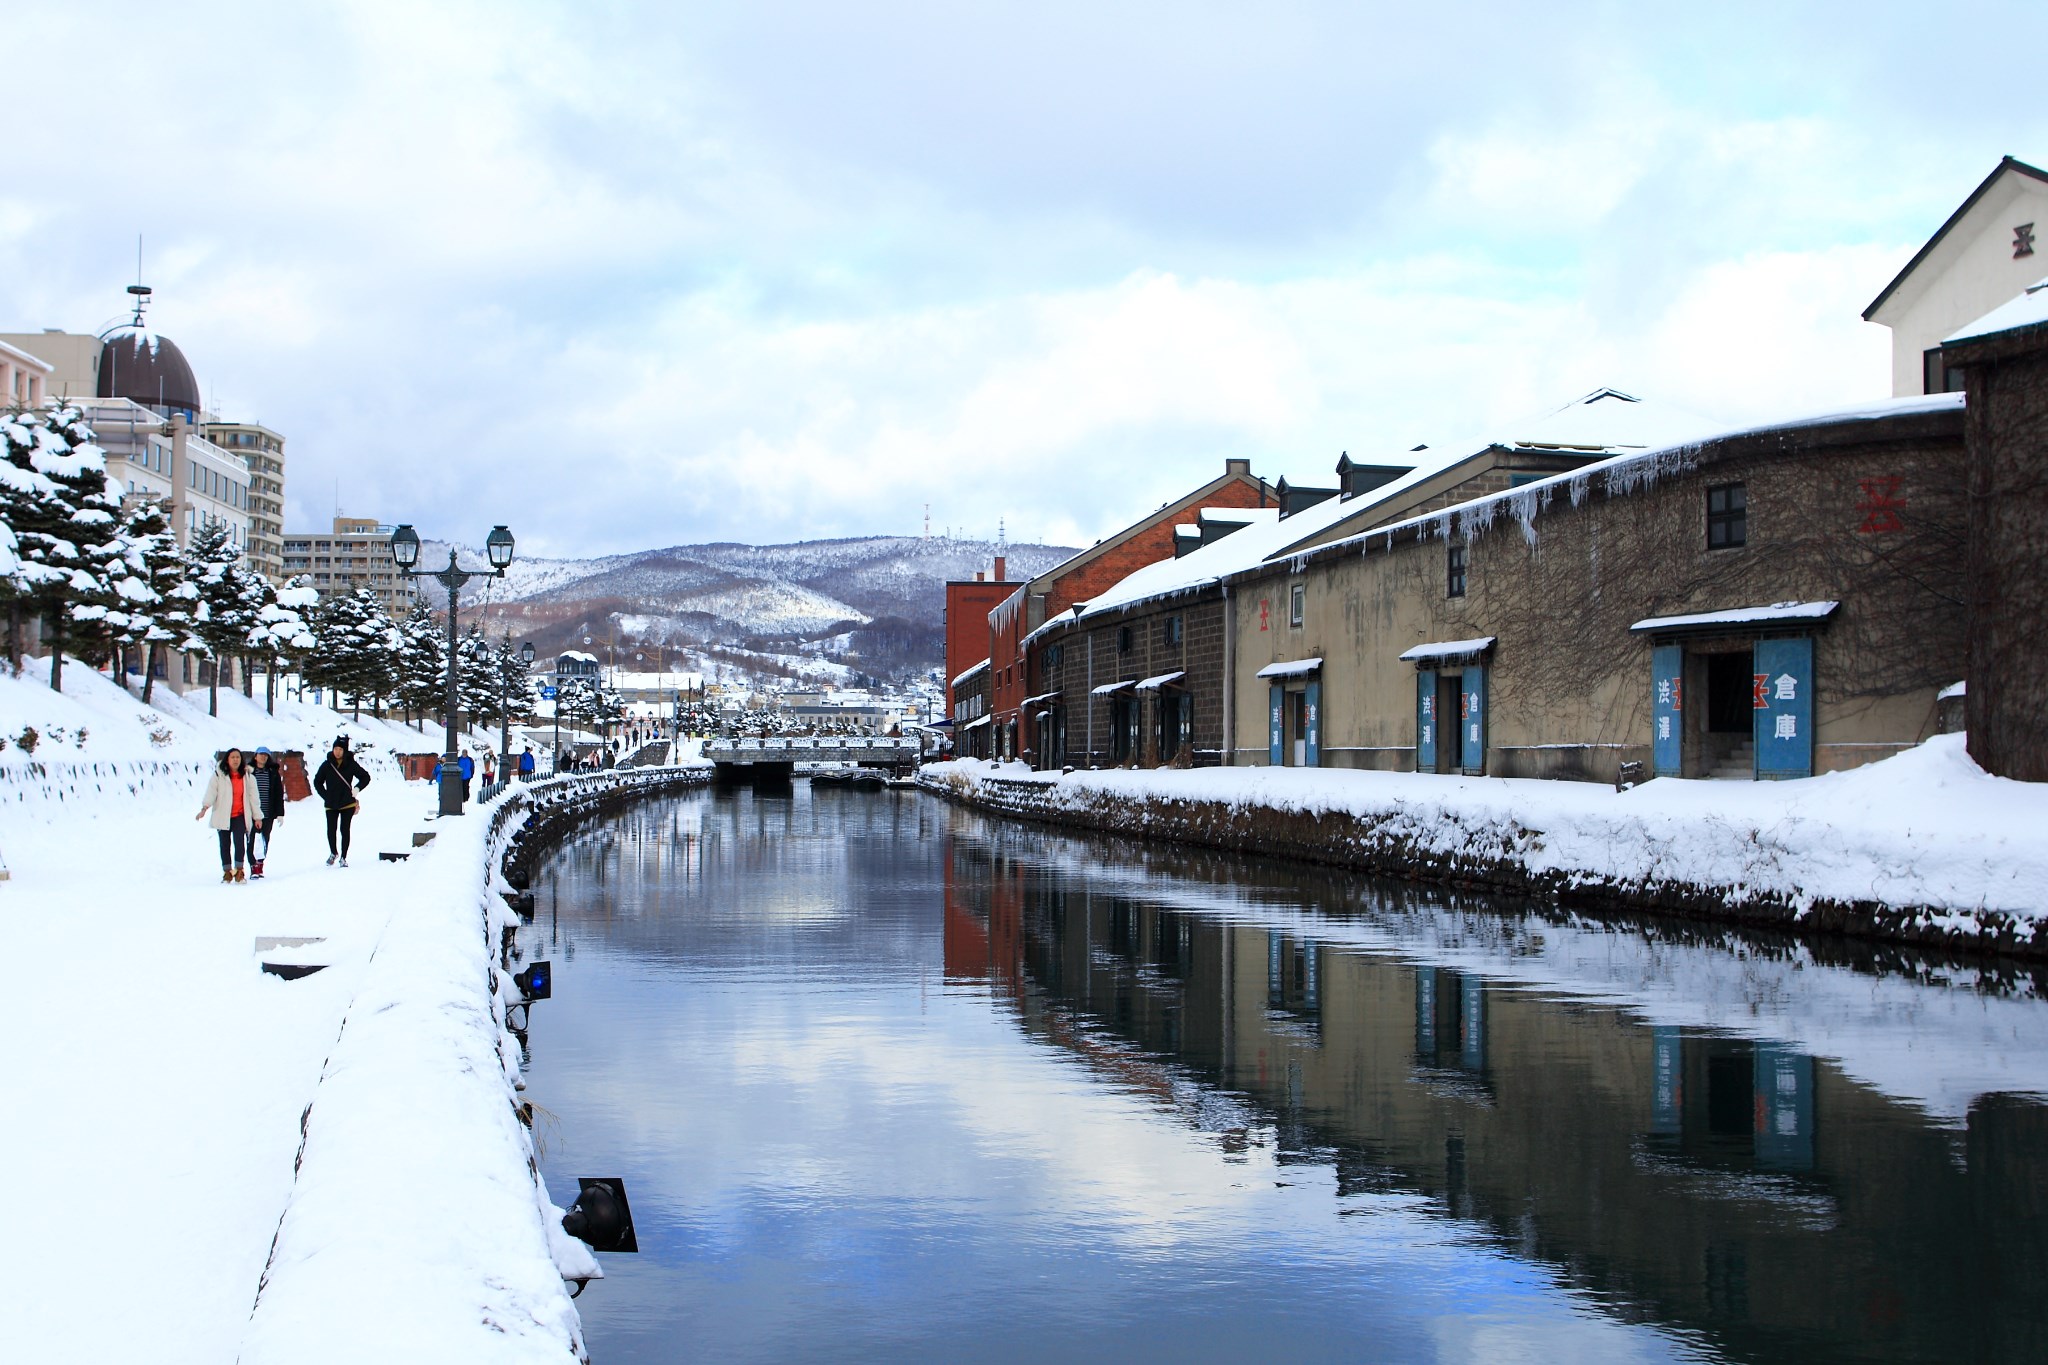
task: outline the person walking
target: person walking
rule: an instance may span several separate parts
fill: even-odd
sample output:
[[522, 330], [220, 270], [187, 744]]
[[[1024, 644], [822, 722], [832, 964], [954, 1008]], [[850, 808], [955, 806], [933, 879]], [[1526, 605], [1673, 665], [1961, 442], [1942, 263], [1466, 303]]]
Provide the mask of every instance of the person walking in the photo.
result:
[[530, 742], [524, 748], [517, 761], [517, 769], [518, 777], [521, 782], [529, 782], [533, 780], [536, 772], [536, 763]]
[[282, 770], [271, 751], [265, 746], [260, 745], [250, 763], [249, 774], [251, 782], [258, 794], [251, 831], [249, 876], [251, 880], [263, 879], [265, 873], [265, 864], [273, 827], [284, 815], [286, 798]]
[[458, 764], [462, 785], [462, 796], [465, 806], [471, 801], [471, 784], [475, 769], [474, 759], [466, 749], [459, 754]]
[[486, 752], [483, 762], [483, 779], [486, 790], [494, 785], [497, 779], [496, 764], [497, 760], [495, 754], [491, 752]]
[[370, 776], [355, 758], [345, 736], [337, 736], [316, 774], [313, 785], [325, 808], [327, 832], [330, 854], [326, 863], [346, 867], [354, 817], [360, 807], [360, 792], [370, 784]]
[[231, 747], [220, 756], [216, 772], [211, 777], [195, 820], [208, 818], [218, 837], [223, 884], [244, 881], [251, 816], [258, 808], [258, 795], [250, 782], [241, 750]]

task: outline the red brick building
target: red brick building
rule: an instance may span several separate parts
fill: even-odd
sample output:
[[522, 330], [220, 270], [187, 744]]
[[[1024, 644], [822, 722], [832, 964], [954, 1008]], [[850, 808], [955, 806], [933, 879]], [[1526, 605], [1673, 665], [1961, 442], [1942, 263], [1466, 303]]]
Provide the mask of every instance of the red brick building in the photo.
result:
[[[1175, 556], [1175, 526], [1195, 521], [1202, 508], [1257, 508], [1277, 505], [1277, 489], [1251, 474], [1249, 459], [1227, 459], [1224, 474], [1160, 508], [1033, 579], [1012, 587], [986, 615], [994, 757], [1015, 758], [1032, 748], [1031, 727], [1025, 714], [1030, 700], [1030, 670], [1022, 643], [1025, 636], [1049, 619], [1109, 589], [1140, 568]], [[948, 658], [953, 657], [955, 620], [948, 615]], [[961, 670], [977, 661], [967, 657]]]
[[953, 716], [957, 702], [953, 684], [965, 671], [990, 658], [987, 624], [988, 614], [1019, 586], [1005, 582], [1006, 563], [1003, 554], [994, 558], [992, 575], [977, 574], [973, 580], [950, 580], [945, 583], [944, 648], [944, 675], [947, 680], [946, 715]]

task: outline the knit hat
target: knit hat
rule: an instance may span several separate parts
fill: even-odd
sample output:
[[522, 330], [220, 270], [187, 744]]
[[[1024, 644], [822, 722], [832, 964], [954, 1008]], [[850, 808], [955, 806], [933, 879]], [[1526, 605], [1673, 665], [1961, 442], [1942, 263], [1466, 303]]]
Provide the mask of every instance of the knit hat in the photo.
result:
[[266, 746], [258, 746], [255, 752], [264, 755], [271, 755], [272, 751]]
[[345, 735], [337, 735], [330, 747], [339, 747], [345, 750], [350, 748], [349, 738]]

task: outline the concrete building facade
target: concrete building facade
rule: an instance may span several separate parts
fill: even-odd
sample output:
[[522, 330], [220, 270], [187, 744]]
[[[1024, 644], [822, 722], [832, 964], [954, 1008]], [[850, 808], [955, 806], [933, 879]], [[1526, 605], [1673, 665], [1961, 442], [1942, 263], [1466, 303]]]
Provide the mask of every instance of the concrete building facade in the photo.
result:
[[258, 423], [209, 421], [205, 425], [206, 438], [216, 447], [241, 458], [247, 467], [248, 556], [253, 566], [274, 583], [282, 584], [286, 578], [283, 556], [284, 496], [284, 436]]
[[365, 588], [373, 592], [386, 613], [396, 618], [410, 611], [415, 595], [413, 581], [401, 575], [388, 543], [394, 528], [371, 518], [336, 517], [329, 532], [288, 532], [282, 540], [283, 572], [286, 578], [307, 574], [322, 596]]
[[2048, 273], [2048, 172], [2008, 156], [1987, 176], [1865, 310], [1864, 319], [1889, 327], [1893, 337], [1892, 390], [1894, 396], [1961, 390], [1963, 380], [1942, 361], [1942, 341], [1963, 326], [1993, 310]]

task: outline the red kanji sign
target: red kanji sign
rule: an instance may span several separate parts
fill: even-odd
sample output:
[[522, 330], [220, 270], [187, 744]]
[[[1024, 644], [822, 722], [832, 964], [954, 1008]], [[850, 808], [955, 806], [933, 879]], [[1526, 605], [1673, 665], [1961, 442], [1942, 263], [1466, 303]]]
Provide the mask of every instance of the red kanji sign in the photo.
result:
[[1768, 674], [1753, 674], [1753, 709], [1770, 710]]
[[1270, 599], [1261, 599], [1259, 606], [1260, 631], [1265, 632], [1269, 630], [1270, 605]]
[[1902, 531], [1904, 526], [1898, 512], [1907, 506], [1906, 500], [1898, 494], [1903, 480], [1900, 476], [1883, 476], [1858, 481], [1862, 496], [1855, 509], [1865, 515], [1858, 532], [1865, 534], [1878, 534]]

